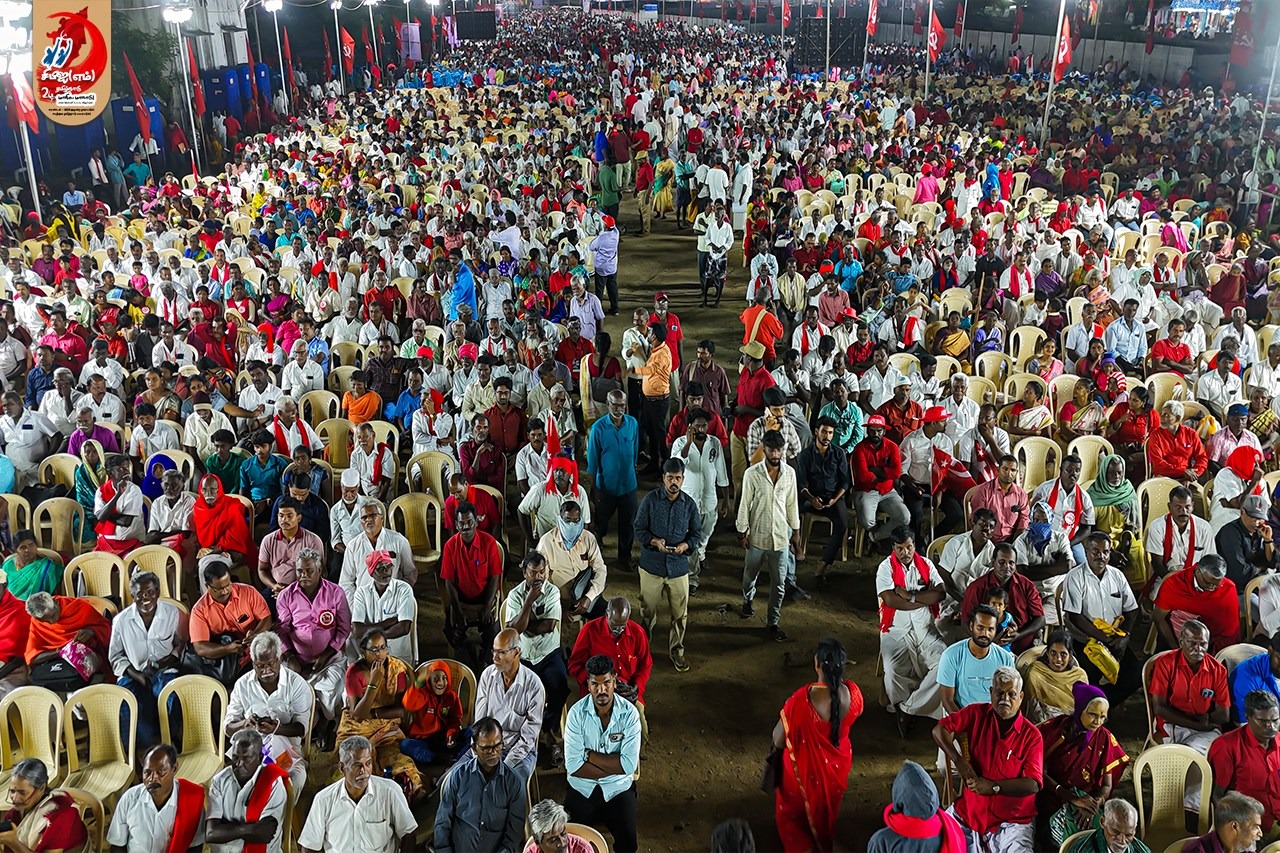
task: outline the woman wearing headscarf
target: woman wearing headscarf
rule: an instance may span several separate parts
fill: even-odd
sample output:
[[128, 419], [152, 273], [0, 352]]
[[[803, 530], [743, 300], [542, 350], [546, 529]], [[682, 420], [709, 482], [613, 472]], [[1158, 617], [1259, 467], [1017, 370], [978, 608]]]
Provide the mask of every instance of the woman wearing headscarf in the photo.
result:
[[81, 463], [74, 471], [75, 498], [84, 510], [84, 524], [81, 534], [81, 542], [88, 542], [96, 539], [95, 527], [97, 520], [93, 513], [98, 489], [107, 479], [105, 464], [105, 452], [100, 442], [90, 438], [82, 444], [79, 455]]
[[963, 832], [955, 818], [941, 808], [937, 790], [932, 779], [919, 764], [909, 760], [904, 762], [894, 781], [891, 793], [892, 801], [884, 810], [884, 827], [876, 831], [869, 840], [866, 853], [965, 853], [967, 847]]
[[1049, 636], [1047, 644], [1039, 657], [1020, 667], [1024, 680], [1024, 690], [1026, 697], [1024, 712], [1031, 721], [1037, 725], [1062, 714], [1072, 714], [1075, 707], [1072, 689], [1077, 683], [1088, 682], [1087, 674], [1074, 658], [1070, 636], [1065, 629], [1059, 628]]
[[1261, 453], [1252, 446], [1242, 445], [1235, 448], [1227, 457], [1224, 465], [1215, 476], [1213, 482], [1212, 503], [1208, 519], [1214, 533], [1240, 516], [1239, 510], [1244, 498], [1253, 495], [1261, 496], [1270, 508], [1270, 496], [1262, 480]]
[[169, 457], [162, 452], [154, 454], [147, 459], [144, 465], [143, 478], [139, 485], [144, 496], [153, 501], [161, 496], [163, 492], [163, 481], [165, 472], [171, 470], [177, 470], [177, 464]]
[[1145, 555], [1139, 523], [1139, 507], [1135, 489], [1127, 477], [1127, 466], [1123, 457], [1117, 454], [1109, 454], [1102, 459], [1097, 476], [1087, 491], [1095, 509], [1095, 529], [1107, 533], [1111, 539], [1114, 557], [1119, 557], [1125, 561], [1124, 569], [1132, 582], [1139, 585], [1145, 581], [1146, 575]]
[[781, 768], [776, 790], [775, 818], [784, 851], [832, 851], [839, 807], [847, 786], [852, 763], [852, 746], [849, 735], [851, 725], [863, 711], [863, 699], [858, 686], [843, 676], [847, 656], [843, 647], [836, 639], [826, 638], [819, 642], [814, 658], [814, 669], [820, 681], [799, 688], [785, 703], [772, 736], [774, 748], [781, 751]]
[[257, 565], [257, 546], [246, 516], [247, 507], [235, 497], [225, 494], [220, 480], [212, 474], [206, 474], [201, 478], [193, 512], [193, 520], [196, 536], [201, 550], [199, 557], [212, 550], [230, 555], [234, 565], [244, 565], [253, 567]]
[[1067, 532], [1057, 521], [1057, 516], [1051, 504], [1046, 499], [1031, 505], [1029, 526], [1014, 542], [1018, 570], [1035, 580], [1036, 587], [1045, 605], [1046, 624], [1058, 625], [1057, 591], [1072, 563], [1071, 545]]
[[1040, 815], [1049, 815], [1048, 826], [1054, 845], [1059, 845], [1072, 834], [1098, 825], [1102, 805], [1110, 796], [1131, 760], [1105, 725], [1109, 709], [1109, 702], [1100, 688], [1081, 681], [1072, 686], [1074, 709], [1071, 714], [1054, 717], [1040, 726], [1044, 747], [1044, 773], [1037, 806]]

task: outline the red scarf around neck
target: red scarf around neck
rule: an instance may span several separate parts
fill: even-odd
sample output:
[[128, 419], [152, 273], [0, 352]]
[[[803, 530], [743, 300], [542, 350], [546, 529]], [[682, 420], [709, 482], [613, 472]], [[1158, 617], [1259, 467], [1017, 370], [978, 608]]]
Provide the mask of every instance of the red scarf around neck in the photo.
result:
[[[1172, 554], [1176, 525], [1171, 514], [1166, 514], [1166, 528], [1163, 540], [1163, 557], [1166, 567], [1166, 573], [1169, 569], [1168, 565]], [[1194, 516], [1188, 522], [1188, 533], [1186, 561], [1182, 568], [1194, 568], [1197, 564], [1195, 560], [1196, 527]]]
[[[275, 763], [265, 763], [260, 769], [246, 805], [246, 823], [255, 823], [260, 820], [269, 801], [276, 780], [288, 780], [288, 773]], [[264, 843], [256, 843], [244, 842], [243, 853], [266, 853], [268, 845]]]
[[[280, 421], [278, 414], [273, 417], [273, 427], [274, 435], [279, 452], [287, 456], [292, 456], [287, 430]], [[308, 427], [300, 416], [294, 420], [300, 437], [300, 444], [309, 448], [312, 446], [311, 437], [308, 433]]]
[[[889, 556], [892, 582], [896, 588], [906, 589], [905, 569], [894, 553]], [[930, 584], [931, 572], [930, 563], [918, 552], [913, 555], [914, 565], [921, 579], [923, 589], [927, 590]], [[880, 608], [880, 633], [887, 633], [892, 626], [897, 610], [881, 603]], [[935, 604], [928, 609], [936, 620], [940, 612], [939, 606]]]
[[957, 820], [949, 814], [941, 809], [928, 818], [917, 818], [894, 812], [894, 808], [892, 804], [886, 806], [883, 814], [886, 827], [899, 836], [910, 839], [940, 838], [941, 842], [940, 853], [964, 853], [967, 848], [963, 832]]
[[[1068, 526], [1067, 537], [1070, 541], [1075, 535], [1079, 527], [1082, 510], [1082, 490], [1078, 482], [1074, 488], [1075, 511], [1063, 517]], [[1056, 511], [1060, 490], [1060, 478], [1054, 481], [1054, 487], [1049, 496], [1048, 503]]]
[[166, 853], [186, 853], [192, 845], [203, 815], [205, 792], [203, 787], [191, 781], [179, 778], [175, 780], [175, 788], [172, 796], [177, 796], [176, 812], [173, 830], [169, 843], [166, 848]]

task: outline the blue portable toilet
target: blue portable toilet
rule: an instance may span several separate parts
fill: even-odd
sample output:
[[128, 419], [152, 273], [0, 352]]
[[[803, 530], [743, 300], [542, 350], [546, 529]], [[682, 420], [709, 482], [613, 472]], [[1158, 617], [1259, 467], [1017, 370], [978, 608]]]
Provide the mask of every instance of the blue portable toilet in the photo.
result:
[[239, 94], [239, 81], [237, 72], [231, 68], [204, 71], [203, 77], [207, 110], [213, 112], [229, 113], [239, 118], [243, 112]]
[[[128, 98], [119, 98], [112, 101], [111, 105], [116, 133], [116, 145], [127, 163], [131, 162], [131, 153], [127, 150], [139, 131], [139, 122], [135, 114], [133, 100]], [[165, 127], [160, 111], [160, 102], [154, 98], [146, 98], [152, 136], [160, 150], [165, 150]]]
[[264, 99], [269, 102], [277, 89], [273, 82], [270, 68], [264, 63], [258, 62], [255, 67], [255, 72], [257, 84], [260, 96]]
[[249, 66], [246, 64], [237, 65], [235, 69], [239, 85], [240, 95], [243, 111], [243, 104], [249, 102], [252, 98], [252, 93]]
[[[77, 168], [85, 168], [91, 153], [96, 148], [102, 149], [104, 158], [107, 151], [105, 126], [100, 116], [85, 124], [76, 126], [55, 125], [54, 128], [61, 171], [68, 173]], [[81, 186], [88, 187], [87, 176], [81, 180]]]

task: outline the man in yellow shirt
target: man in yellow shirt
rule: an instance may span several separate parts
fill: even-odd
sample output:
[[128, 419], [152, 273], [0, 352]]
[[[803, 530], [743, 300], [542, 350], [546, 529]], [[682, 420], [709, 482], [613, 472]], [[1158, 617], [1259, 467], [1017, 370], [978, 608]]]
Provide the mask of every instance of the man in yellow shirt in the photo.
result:
[[664, 325], [650, 325], [648, 332], [650, 351], [644, 366], [634, 368], [633, 372], [641, 376], [643, 400], [640, 421], [641, 435], [646, 437], [649, 450], [649, 460], [644, 473], [655, 474], [668, 453], [665, 440], [672, 368], [672, 353], [666, 342], [668, 328]]

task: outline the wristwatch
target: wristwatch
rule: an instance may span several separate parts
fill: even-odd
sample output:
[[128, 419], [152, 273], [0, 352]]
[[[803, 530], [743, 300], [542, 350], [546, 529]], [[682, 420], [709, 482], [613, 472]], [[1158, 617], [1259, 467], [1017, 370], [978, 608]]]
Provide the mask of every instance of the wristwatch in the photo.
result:
[[998, 796], [1001, 792], [1001, 786], [998, 784], [992, 784], [992, 793]]

